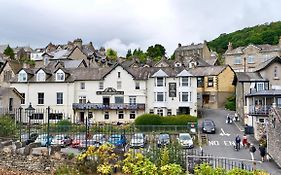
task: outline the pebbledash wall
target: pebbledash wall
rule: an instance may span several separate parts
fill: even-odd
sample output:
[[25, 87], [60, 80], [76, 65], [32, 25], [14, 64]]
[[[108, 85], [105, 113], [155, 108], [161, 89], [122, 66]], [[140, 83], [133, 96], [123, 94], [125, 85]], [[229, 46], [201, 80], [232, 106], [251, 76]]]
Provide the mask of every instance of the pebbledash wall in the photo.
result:
[[[90, 122], [107, 122], [105, 123], [119, 122], [123, 123], [132, 122], [138, 116], [145, 113], [153, 113], [163, 115], [175, 115], [181, 113], [188, 113], [197, 117], [197, 82], [196, 77], [192, 76], [188, 71], [184, 69], [172, 72], [172, 70], [165, 68], [166, 74], [161, 68], [157, 68], [152, 71], [148, 71], [144, 76], [144, 72], [135, 70], [139, 73], [134, 73], [134, 67], [129, 71], [121, 65], [117, 65], [99, 78], [85, 78], [81, 77], [77, 78], [78, 75], [75, 69], [66, 71], [68, 78], [64, 81], [60, 81], [56, 82], [54, 78], [47, 78], [46, 81], [36, 81], [36, 71], [35, 69], [32, 81], [27, 78], [27, 81], [22, 82], [15, 79], [11, 82], [11, 86], [16, 88], [20, 93], [24, 93], [25, 99], [22, 108], [27, 108], [30, 102], [35, 109], [46, 109], [49, 105], [52, 110], [56, 110], [68, 116], [63, 118], [72, 120], [72, 122], [84, 122], [88, 116], [93, 116]], [[38, 93], [44, 93], [44, 104], [38, 104]], [[57, 104], [57, 93], [63, 93], [63, 104]], [[157, 80], [163, 80], [163, 86], [157, 86]], [[188, 78], [188, 83], [183, 86], [183, 77]], [[159, 98], [159, 94], [163, 94], [163, 100]], [[47, 116], [44, 116], [43, 122], [47, 120]], [[93, 68], [85, 68], [84, 73], [88, 70]], [[56, 76], [53, 70], [51, 77]], [[103, 105], [109, 100], [109, 105]]]

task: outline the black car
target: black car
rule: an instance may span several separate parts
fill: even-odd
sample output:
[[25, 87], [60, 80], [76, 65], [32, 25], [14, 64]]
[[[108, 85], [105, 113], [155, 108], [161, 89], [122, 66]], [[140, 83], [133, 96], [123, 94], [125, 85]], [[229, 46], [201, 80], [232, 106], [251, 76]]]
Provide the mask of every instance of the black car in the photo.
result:
[[25, 144], [26, 145], [30, 144], [31, 143], [35, 142], [36, 138], [37, 140], [38, 134], [39, 133], [32, 133], [28, 134], [30, 133], [24, 133], [26, 134], [22, 134], [21, 137], [21, 142]]
[[207, 119], [203, 121], [202, 126], [202, 132], [205, 133], [215, 133], [216, 131], [216, 129], [214, 121], [209, 119]]
[[158, 136], [157, 145], [159, 147], [161, 147], [166, 146], [170, 144], [170, 138], [169, 134], [161, 134]]

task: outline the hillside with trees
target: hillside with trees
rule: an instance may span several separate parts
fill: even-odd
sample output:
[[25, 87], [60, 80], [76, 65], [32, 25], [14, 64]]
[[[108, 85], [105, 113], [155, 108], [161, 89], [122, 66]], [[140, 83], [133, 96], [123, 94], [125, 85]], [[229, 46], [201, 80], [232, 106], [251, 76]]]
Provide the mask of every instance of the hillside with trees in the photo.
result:
[[247, 27], [241, 30], [236, 31], [228, 34], [222, 34], [217, 38], [209, 42], [208, 43], [209, 48], [215, 51], [221, 55], [227, 50], [227, 48], [228, 42], [232, 42], [234, 48], [238, 47], [239, 46], [245, 46], [249, 44], [269, 44], [274, 45], [278, 44], [279, 38], [281, 35], [281, 21], [276, 22], [268, 23], [267, 23], [251, 27]]

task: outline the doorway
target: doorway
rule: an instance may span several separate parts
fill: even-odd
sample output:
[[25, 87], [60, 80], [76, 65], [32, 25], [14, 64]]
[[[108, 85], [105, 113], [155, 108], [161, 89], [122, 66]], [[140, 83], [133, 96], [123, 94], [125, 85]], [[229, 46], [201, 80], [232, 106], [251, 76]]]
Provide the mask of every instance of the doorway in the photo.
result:
[[179, 114], [190, 114], [190, 108], [188, 107], [179, 107]]
[[79, 120], [80, 123], [84, 123], [85, 117], [85, 113], [84, 112], [80, 112], [80, 122]]
[[110, 102], [110, 97], [103, 97], [103, 105], [105, 105], [109, 106]]

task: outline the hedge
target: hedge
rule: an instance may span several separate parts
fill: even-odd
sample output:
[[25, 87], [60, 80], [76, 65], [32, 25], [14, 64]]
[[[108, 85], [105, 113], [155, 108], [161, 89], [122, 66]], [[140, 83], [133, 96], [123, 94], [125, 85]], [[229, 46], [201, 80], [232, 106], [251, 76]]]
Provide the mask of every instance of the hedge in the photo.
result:
[[188, 115], [184, 115], [168, 116], [161, 116], [154, 114], [144, 114], [142, 115], [141, 115], [135, 119], [135, 125], [187, 125], [189, 121], [190, 122], [197, 122], [197, 117], [192, 116]]

